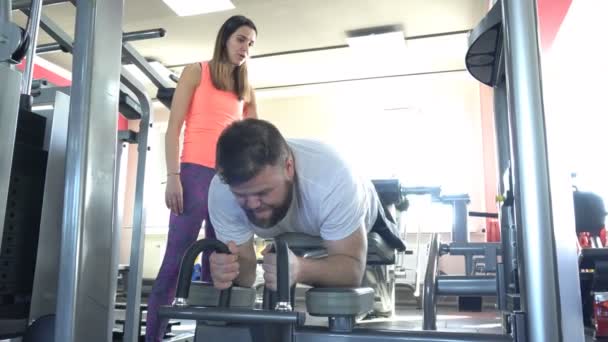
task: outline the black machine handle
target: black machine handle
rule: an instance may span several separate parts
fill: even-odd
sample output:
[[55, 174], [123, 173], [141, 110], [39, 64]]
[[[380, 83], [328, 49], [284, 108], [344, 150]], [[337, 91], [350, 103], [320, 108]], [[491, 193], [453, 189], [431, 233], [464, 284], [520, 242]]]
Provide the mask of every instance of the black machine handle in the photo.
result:
[[[201, 252], [214, 251], [219, 253], [230, 254], [230, 250], [225, 244], [218, 240], [214, 239], [204, 239], [195, 242], [188, 248], [182, 259], [179, 274], [176, 295], [175, 304], [182, 306], [187, 305], [186, 299], [188, 298], [194, 264], [197, 257]], [[220, 298], [219, 307], [228, 307], [230, 296], [230, 289], [220, 291]]]
[[499, 217], [498, 213], [479, 212], [470, 211], [468, 214], [468, 216], [473, 217], [492, 218], [499, 218]]
[[264, 289], [263, 304], [263, 308], [267, 310], [276, 309], [286, 311], [291, 311], [292, 307], [290, 282], [290, 278], [288, 246], [287, 242], [279, 236], [274, 238], [275, 240], [270, 252], [276, 252], [277, 268], [277, 293], [271, 291], [267, 288]]
[[290, 276], [288, 246], [286, 241], [279, 237], [275, 238], [275, 246], [277, 257], [277, 283], [278, 301], [278, 305], [282, 305], [285, 304], [289, 305], [289, 311], [291, 311], [290, 288]]

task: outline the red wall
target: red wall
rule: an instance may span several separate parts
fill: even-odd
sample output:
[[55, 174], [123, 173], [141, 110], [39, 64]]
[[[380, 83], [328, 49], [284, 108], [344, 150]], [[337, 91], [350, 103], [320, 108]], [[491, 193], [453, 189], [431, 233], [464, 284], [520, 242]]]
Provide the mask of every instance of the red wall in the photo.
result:
[[[56, 73], [38, 64], [34, 64], [33, 73], [33, 79], [46, 79], [50, 83], [56, 86], [62, 87], [71, 85], [71, 80], [59, 75]], [[121, 115], [119, 115], [118, 120], [118, 130], [128, 130], [128, 121]], [[17, 66], [17, 69], [23, 71], [25, 64], [25, 60]]]
[[540, 42], [542, 51], [546, 51], [550, 49], [558, 33], [562, 23], [572, 3], [572, 0], [537, 0], [537, 6], [539, 25]]

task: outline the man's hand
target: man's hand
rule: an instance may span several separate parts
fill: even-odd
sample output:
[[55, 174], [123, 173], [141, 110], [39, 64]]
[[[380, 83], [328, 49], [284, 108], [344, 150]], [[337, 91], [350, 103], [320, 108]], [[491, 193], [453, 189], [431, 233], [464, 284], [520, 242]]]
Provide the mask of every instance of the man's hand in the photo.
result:
[[231, 254], [225, 254], [213, 252], [210, 257], [210, 271], [213, 282], [215, 288], [220, 289], [226, 289], [232, 286], [234, 280], [239, 276], [238, 247], [234, 241], [230, 241], [227, 245]]
[[[263, 266], [264, 274], [265, 286], [274, 291], [278, 290], [277, 289], [277, 266], [276, 253], [270, 251], [272, 247], [272, 244], [270, 244], [262, 251], [263, 259]], [[290, 276], [290, 287], [296, 283], [298, 278], [300, 263], [300, 259], [294, 255], [292, 251], [288, 249], [289, 268]]]

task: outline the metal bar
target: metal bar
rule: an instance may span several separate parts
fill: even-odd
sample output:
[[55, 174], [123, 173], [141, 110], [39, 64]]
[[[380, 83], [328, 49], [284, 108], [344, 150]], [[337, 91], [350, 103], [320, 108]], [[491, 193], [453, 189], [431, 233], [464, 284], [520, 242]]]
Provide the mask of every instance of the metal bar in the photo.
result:
[[[510, 146], [509, 115], [508, 111], [506, 82], [504, 81], [497, 84], [494, 88], [493, 98], [494, 102], [494, 119], [496, 140], [497, 166], [498, 194], [502, 195], [505, 199], [500, 203], [500, 210], [499, 217], [500, 221], [502, 258], [503, 268], [504, 291], [509, 291], [514, 278], [514, 271], [517, 269], [516, 262], [517, 253], [516, 248], [515, 230], [514, 222], [511, 220], [513, 208], [505, 200], [508, 196], [507, 191], [511, 191], [510, 178], [510, 171], [509, 173], [511, 151]], [[504, 63], [503, 55], [501, 52], [500, 56]]]
[[437, 295], [450, 296], [493, 296], [497, 295], [497, 280], [496, 276], [438, 276], [436, 280], [437, 282]]
[[125, 326], [124, 330], [123, 341], [139, 341], [139, 335], [141, 294], [145, 232], [145, 173], [148, 148], [148, 134], [152, 119], [152, 110], [151, 102], [144, 87], [122, 66], [121, 82], [137, 97], [141, 111], [140, 129], [138, 135], [138, 157], [133, 216], [133, 225], [132, 232], [131, 253], [129, 265], [127, 300], [127, 305], [125, 315]]
[[319, 341], [328, 342], [400, 342], [404, 341], [411, 342], [513, 342], [513, 337], [506, 335], [490, 334], [440, 331], [420, 331], [388, 330], [356, 329], [352, 332], [344, 333], [333, 332], [329, 334], [326, 328], [307, 326], [302, 328], [296, 329], [294, 339], [299, 342], [315, 342]]
[[[72, 53], [73, 47], [72, 38], [60, 27], [51, 19], [47, 16], [41, 13], [40, 22], [40, 26], [50, 37], [54, 39], [57, 43], [53, 43], [38, 45], [36, 48], [36, 54], [52, 52], [56, 50], [64, 50], [67, 52]], [[29, 16], [30, 11], [27, 9], [23, 9], [21, 10], [25, 15]]]
[[515, 170], [515, 197], [518, 201], [517, 214], [522, 224], [517, 226], [521, 233], [522, 244], [518, 248], [522, 256], [523, 270], [523, 289], [522, 293], [529, 340], [533, 342], [558, 342], [564, 340], [560, 330], [561, 319], [557, 272], [555, 240], [553, 232], [552, 211], [550, 196], [546, 138], [540, 72], [540, 64], [537, 23], [536, 0], [511, 0], [502, 2], [503, 20], [505, 31], [505, 56], [508, 93], [512, 101], [513, 108], [509, 111], [513, 118], [514, 128], [513, 139], [516, 145], [513, 152], [513, 158]]
[[61, 250], [55, 332], [55, 341], [78, 341], [103, 342], [111, 340], [112, 333], [110, 326], [113, 322], [115, 288], [117, 279], [116, 268], [112, 263], [117, 246], [113, 245], [117, 231], [114, 226], [114, 201], [116, 166], [116, 134], [121, 54], [123, 0], [83, 0], [77, 2], [72, 87], [66, 163], [66, 173]]
[[2, 0], [4, 1], [0, 1], [0, 24], [7, 22], [9, 22], [12, 20], [11, 5], [11, 1], [13, 0]]
[[40, 23], [41, 11], [42, 13], [43, 0], [32, 0], [30, 12], [27, 23], [27, 31], [30, 38], [30, 42], [25, 59], [25, 64], [22, 82], [22, 94], [30, 95], [33, 75], [33, 68]]
[[[191, 283], [191, 277], [193, 270], [195, 260], [200, 253], [205, 252], [215, 252], [227, 254], [231, 254], [227, 246], [219, 240], [209, 239], [203, 239], [195, 242], [187, 249], [181, 261], [177, 286], [176, 295], [175, 294], [176, 300], [181, 305], [185, 304], [188, 297]], [[222, 290], [220, 296], [225, 292], [229, 291], [230, 289]]]
[[472, 255], [468, 254], [463, 256], [465, 257], [465, 275], [473, 275], [474, 271], [473, 263], [473, 259]]
[[497, 218], [499, 217], [498, 213], [494, 213], [482, 212], [469, 211], [468, 214], [469, 217], [473, 217], [490, 218]]
[[[64, 32], [49, 19], [44, 20], [46, 16], [43, 16], [41, 22], [41, 27], [52, 37], [59, 43], [51, 43], [38, 46], [36, 50], [37, 54], [49, 53], [66, 50], [71, 53], [72, 47], [71, 49], [72, 43], [70, 38], [66, 39], [62, 37], [57, 37], [56, 32]], [[160, 28], [156, 29], [144, 30], [139, 31], [127, 32], [123, 34], [123, 42], [143, 40], [158, 38], [165, 36], [167, 30]], [[43, 25], [44, 22], [48, 23], [46, 29]]]
[[507, 283], [505, 279], [504, 270], [504, 263], [498, 263], [496, 275], [497, 279], [497, 307], [499, 311], [506, 311], [506, 287]]
[[46, 315], [54, 314], [57, 303], [57, 286], [60, 261], [62, 214], [64, 199], [65, 177], [65, 162], [68, 132], [70, 97], [55, 88], [52, 90], [47, 88], [42, 92], [55, 95], [52, 116], [46, 123], [51, 126], [48, 148], [48, 158], [45, 178], [41, 222], [38, 240], [45, 242], [38, 245], [31, 304], [30, 309], [30, 322]]
[[144, 57], [140, 55], [132, 45], [127, 42], [123, 44], [123, 54], [126, 59], [129, 60], [139, 68], [152, 82], [158, 88], [170, 88], [174, 86], [166, 78], [162, 76], [154, 69], [150, 65], [145, 59]]
[[[453, 217], [452, 218], [453, 222], [452, 231], [452, 242], [468, 243], [469, 239], [469, 234], [467, 221], [468, 217], [467, 212], [467, 206], [469, 200], [467, 195], [467, 198], [462, 200], [455, 200], [451, 201]], [[467, 261], [467, 265], [469, 264]]]
[[423, 330], [436, 330], [436, 284], [437, 270], [439, 255], [439, 235], [435, 232], [432, 236], [429, 248], [429, 254], [425, 276], [423, 294]]
[[[72, 53], [73, 49], [73, 40], [67, 32], [66, 32], [60, 27], [51, 19], [47, 16], [43, 14], [41, 18], [40, 25], [43, 30], [52, 38], [56, 41], [58, 46], [61, 45], [67, 52]], [[39, 53], [38, 48], [36, 53]]]
[[44, 44], [37, 46], [36, 50], [36, 54], [38, 55], [42, 54], [55, 52], [59, 51], [66, 52], [72, 52], [70, 51], [63, 51], [68, 49], [66, 48], [61, 46], [60, 44], [56, 43], [50, 43], [48, 44]]
[[[0, 63], [0, 95], [0, 142], [0, 181], [0, 238], [4, 233], [4, 224], [8, 199], [15, 140], [16, 134], [19, 106], [21, 75], [18, 71], [12, 70], [10, 66], [6, 64]], [[0, 239], [0, 249], [2, 243], [2, 239]]]
[[[32, 1], [33, 0], [13, 0], [12, 9], [15, 10], [29, 9], [31, 7]], [[44, 0], [42, 5], [50, 5], [68, 2], [68, 0]]]
[[277, 289], [278, 301], [275, 309], [285, 311], [292, 311], [290, 296], [290, 280], [289, 257], [287, 243], [279, 237], [275, 237], [275, 247], [277, 263], [276, 267], [277, 277]]
[[150, 39], [161, 38], [166, 35], [166, 30], [162, 28], [155, 29], [151, 29], [143, 30], [128, 32], [123, 34], [123, 42], [146, 40]]
[[502, 252], [500, 243], [451, 243], [447, 246], [446, 251], [451, 255], [472, 255], [476, 256], [481, 255], [486, 255], [486, 248], [496, 248], [498, 253]]
[[258, 310], [229, 308], [188, 307], [187, 307], [161, 306], [159, 310], [159, 316], [163, 318], [184, 319], [189, 320], [214, 321], [238, 323], [247, 323], [264, 324], [268, 323], [277, 324], [290, 324], [303, 325], [305, 320], [306, 314], [301, 312], [293, 311]]
[[439, 197], [441, 192], [441, 187], [403, 187], [401, 188], [401, 192], [404, 196], [411, 195], [430, 195], [434, 197]]
[[498, 166], [497, 171], [498, 172], [497, 176], [499, 188], [499, 194], [503, 194], [505, 190], [505, 185], [503, 181], [504, 172], [508, 169], [510, 156], [510, 143], [509, 124], [507, 100], [506, 84], [504, 81], [497, 84], [493, 89], [494, 124], [496, 139], [496, 149]]

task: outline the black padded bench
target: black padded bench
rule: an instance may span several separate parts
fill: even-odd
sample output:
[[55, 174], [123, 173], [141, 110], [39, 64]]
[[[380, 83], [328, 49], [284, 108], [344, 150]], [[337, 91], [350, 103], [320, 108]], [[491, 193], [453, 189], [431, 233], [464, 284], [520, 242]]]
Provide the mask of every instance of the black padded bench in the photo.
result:
[[[367, 265], [391, 265], [395, 263], [395, 257], [396, 251], [405, 252], [406, 247], [402, 240], [397, 236], [386, 225], [379, 216], [368, 235], [368, 248]], [[290, 248], [296, 255], [315, 258], [326, 256], [325, 250], [323, 246], [323, 240], [319, 237], [311, 236], [299, 233], [286, 233], [281, 235], [281, 238], [286, 241]], [[398, 180], [392, 179], [385, 180], [372, 180], [378, 194], [386, 218], [394, 224], [396, 224], [389, 208], [396, 205], [401, 205], [405, 199], [401, 192], [401, 186]]]

